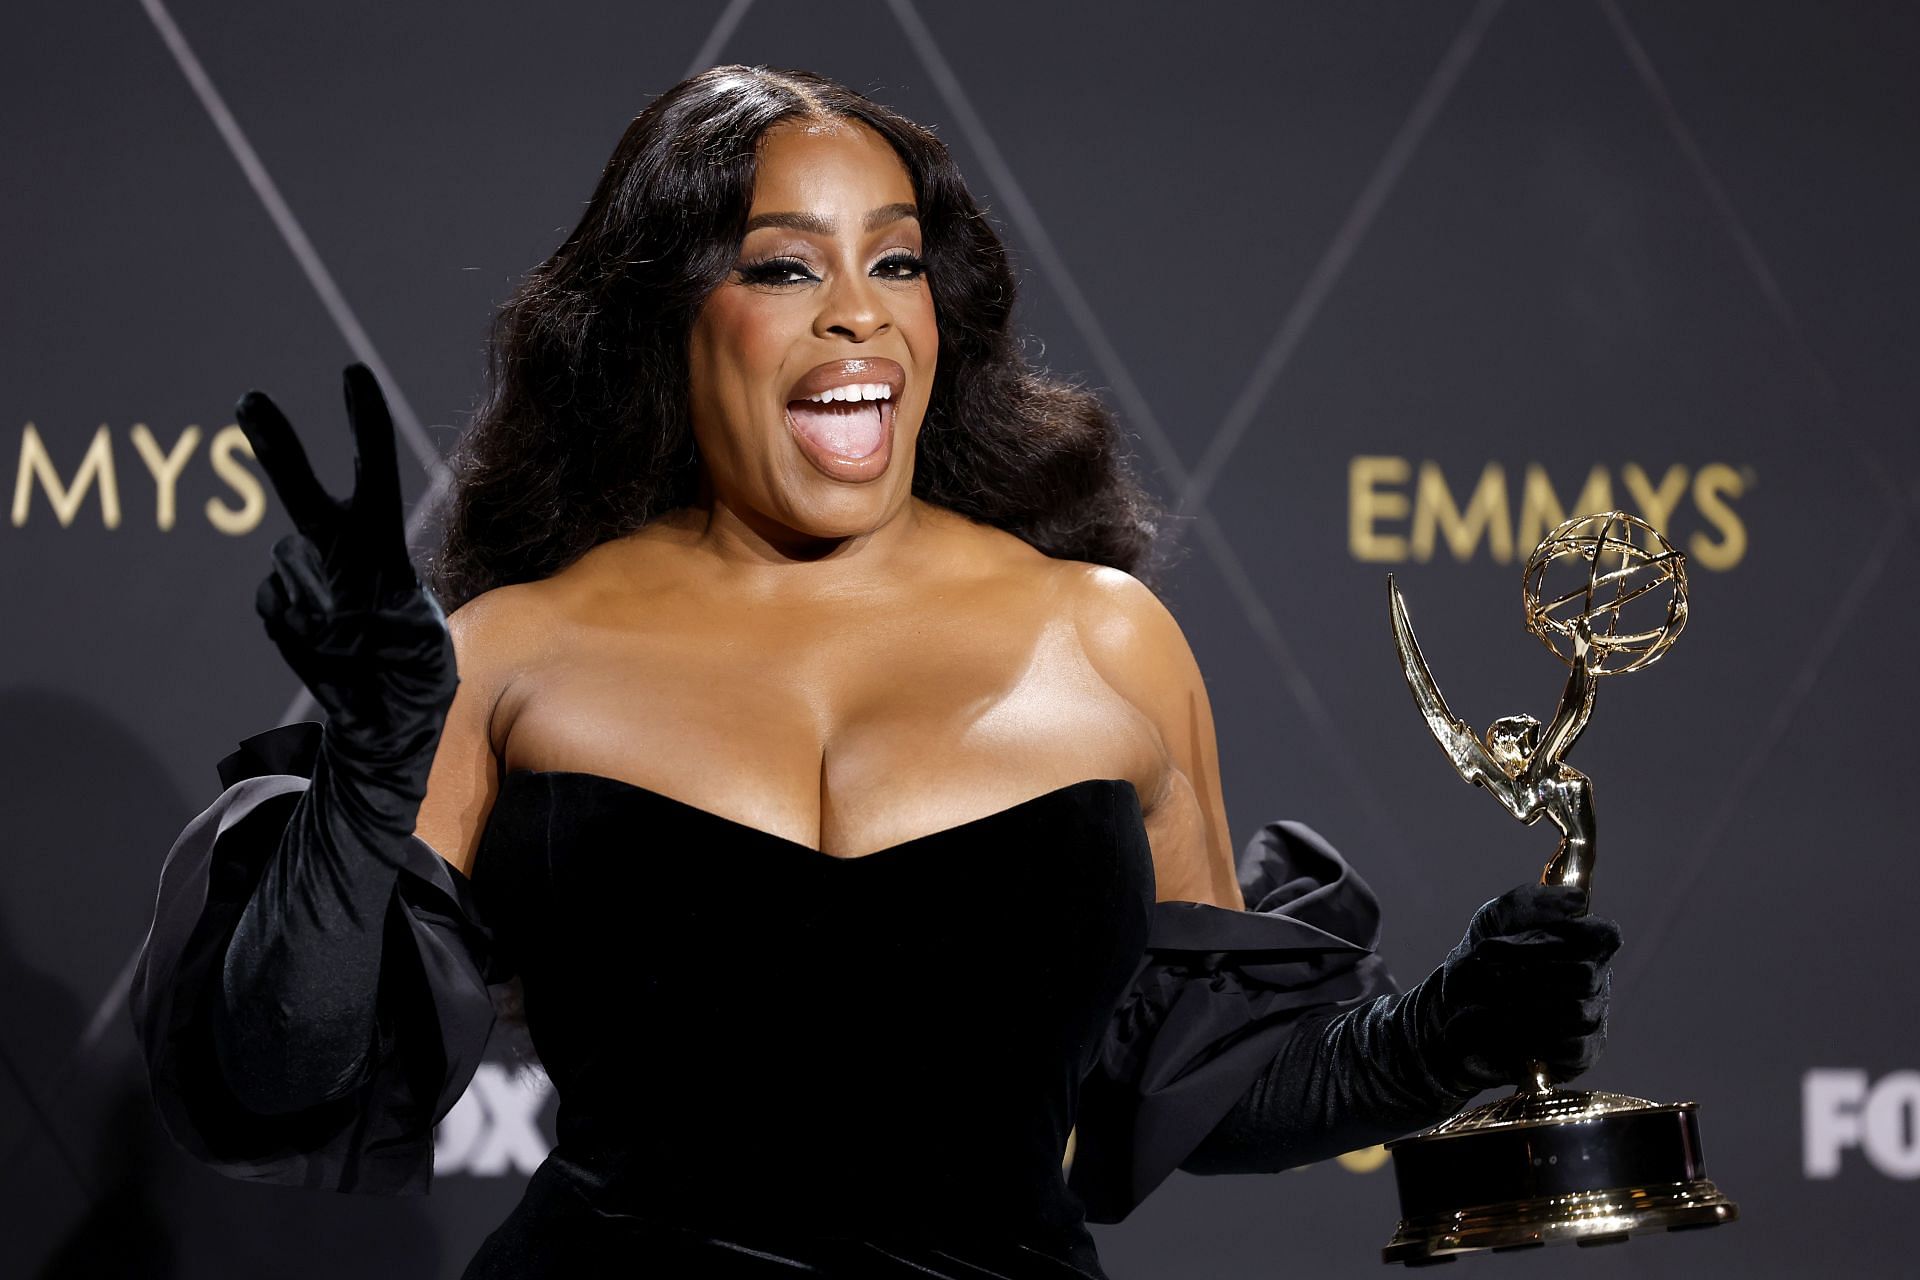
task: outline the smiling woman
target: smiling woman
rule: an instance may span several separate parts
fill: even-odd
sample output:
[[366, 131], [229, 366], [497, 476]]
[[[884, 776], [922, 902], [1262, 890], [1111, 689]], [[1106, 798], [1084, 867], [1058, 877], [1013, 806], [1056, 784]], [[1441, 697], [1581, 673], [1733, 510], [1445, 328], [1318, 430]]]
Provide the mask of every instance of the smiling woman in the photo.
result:
[[[689, 358], [695, 440], [711, 476], [752, 475], [757, 482], [737, 492], [713, 491], [722, 504], [773, 512], [786, 524], [835, 536], [855, 535], [876, 527], [910, 487], [910, 467], [884, 485], [894, 454], [911, 455], [938, 370], [938, 330], [912, 183], [890, 146], [865, 126], [836, 122], [781, 124], [763, 136], [739, 268], [710, 297], [692, 327]], [[818, 483], [792, 471], [796, 454], [750, 428], [773, 425], [790, 430], [802, 456], [828, 483]]]
[[[941, 142], [928, 130], [822, 76], [721, 66], [673, 87], [641, 114], [621, 138], [574, 233], [528, 276], [494, 321], [489, 396], [451, 459], [457, 474], [446, 541], [429, 579], [449, 610], [498, 585], [542, 580], [596, 546], [643, 528], [665, 513], [710, 504], [711, 462], [726, 456], [763, 501], [835, 507], [839, 520], [898, 507], [906, 494], [1009, 533], [1048, 555], [1115, 567], [1152, 583], [1159, 508], [1129, 471], [1118, 426], [1098, 397], [1028, 369], [1011, 320], [1018, 289], [1005, 250]], [[791, 483], [808, 456], [802, 447], [771, 449], [802, 374], [824, 361], [883, 357], [901, 365], [882, 483], [872, 491]], [[829, 478], [865, 479], [868, 460], [828, 458]], [[894, 467], [894, 451], [912, 454], [912, 467]]]
[[257, 598], [270, 635], [330, 718], [255, 735], [220, 765], [225, 790], [171, 851], [132, 1001], [163, 1121], [184, 1148], [233, 1176], [374, 1193], [426, 1189], [434, 1128], [472, 1077], [507, 983], [560, 1098], [558, 1144], [464, 1273], [471, 1278], [632, 1274], [1101, 1278], [1088, 1222], [1120, 1219], [1177, 1167], [1212, 1173], [1287, 1168], [1443, 1118], [1524, 1053], [1571, 1075], [1597, 1053], [1612, 926], [1535, 887], [1499, 900], [1430, 979], [1397, 996], [1373, 947], [1378, 919], [1368, 887], [1308, 828], [1273, 822], [1233, 854], [1206, 687], [1179, 626], [1145, 584], [1156, 511], [1125, 465], [1116, 424], [1094, 396], [1036, 375], [1017, 355], [1007, 256], [937, 139], [884, 107], [810, 73], [722, 66], [663, 94], [623, 136], [579, 227], [506, 304], [495, 328], [491, 395], [459, 447], [449, 529], [428, 590], [405, 555], [390, 418], [365, 368], [346, 375], [359, 462], [349, 503], [321, 492], [287, 421], [256, 392], [238, 416], [295, 524]]

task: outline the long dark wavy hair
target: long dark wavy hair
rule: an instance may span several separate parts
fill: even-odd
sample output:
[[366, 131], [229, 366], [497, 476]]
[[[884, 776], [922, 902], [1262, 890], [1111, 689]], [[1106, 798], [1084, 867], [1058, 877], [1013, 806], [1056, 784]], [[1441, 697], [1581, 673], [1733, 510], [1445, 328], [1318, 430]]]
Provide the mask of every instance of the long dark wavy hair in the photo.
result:
[[449, 611], [493, 587], [549, 577], [592, 548], [696, 501], [699, 469], [689, 411], [689, 337], [698, 309], [735, 266], [751, 201], [759, 139], [772, 125], [789, 120], [857, 120], [889, 142], [906, 167], [915, 192], [939, 337], [936, 376], [914, 463], [914, 495], [1012, 533], [1048, 555], [1119, 567], [1152, 584], [1156, 576], [1156, 533], [1166, 513], [1137, 481], [1114, 418], [1096, 395], [1029, 369], [1010, 323], [1017, 288], [1005, 248], [969, 191], [945, 147], [930, 131], [835, 81], [804, 71], [732, 65], [711, 68], [669, 89], [637, 116], [619, 140], [577, 227], [517, 288], [491, 324], [486, 395], [450, 458], [453, 476], [439, 552], [427, 560], [427, 581]]

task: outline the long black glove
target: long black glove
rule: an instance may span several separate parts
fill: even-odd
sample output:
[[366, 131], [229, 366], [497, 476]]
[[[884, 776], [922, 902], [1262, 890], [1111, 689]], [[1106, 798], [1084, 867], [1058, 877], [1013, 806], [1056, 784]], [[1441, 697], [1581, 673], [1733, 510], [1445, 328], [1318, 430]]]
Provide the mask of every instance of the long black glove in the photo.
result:
[[273, 572], [259, 587], [255, 604], [270, 637], [328, 716], [311, 779], [229, 942], [212, 1022], [220, 1066], [246, 1107], [264, 1113], [288, 1112], [339, 1097], [363, 1081], [379, 1055], [376, 1003], [384, 931], [403, 844], [412, 834], [446, 714], [459, 681], [444, 611], [415, 575], [406, 548], [391, 417], [371, 371], [357, 363], [344, 371], [346, 403], [357, 446], [352, 498], [341, 503], [321, 488], [289, 423], [267, 396], [251, 391], [236, 407], [237, 419], [297, 528], [272, 548]]
[[1571, 886], [1527, 884], [1487, 903], [1476, 912], [1463, 939], [1436, 970], [1412, 989], [1343, 1013], [1304, 1021], [1263, 1074], [1180, 1168], [1200, 1174], [1278, 1171], [1410, 1132], [1443, 1119], [1483, 1089], [1516, 1083], [1529, 1060], [1542, 1060], [1555, 1080], [1571, 1079], [1595, 1064], [1604, 1048], [1611, 958], [1621, 942], [1617, 924], [1585, 913], [1586, 893]]

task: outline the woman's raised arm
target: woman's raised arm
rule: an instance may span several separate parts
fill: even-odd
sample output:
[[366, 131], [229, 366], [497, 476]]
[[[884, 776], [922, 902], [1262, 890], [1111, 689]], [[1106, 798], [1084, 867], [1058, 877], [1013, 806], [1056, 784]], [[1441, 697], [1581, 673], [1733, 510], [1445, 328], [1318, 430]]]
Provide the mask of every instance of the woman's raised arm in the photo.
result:
[[265, 395], [251, 392], [235, 409], [241, 425], [297, 528], [273, 547], [273, 573], [262, 582], [255, 603], [271, 638], [327, 715], [310, 780], [228, 943], [212, 1025], [220, 1065], [237, 1097], [263, 1114], [294, 1111], [339, 1097], [363, 1082], [377, 1054], [375, 1009], [385, 918], [458, 678], [446, 620], [436, 600], [417, 580], [406, 550], [391, 419], [372, 373], [357, 364], [344, 373], [347, 408], [356, 444], [354, 492], [344, 503], [320, 487], [291, 425]]
[[[352, 500], [338, 502], [319, 486], [288, 423], [263, 395], [242, 401], [239, 420], [299, 530], [279, 542], [255, 602], [270, 635], [329, 717], [254, 733], [218, 765], [223, 792], [179, 834], [161, 867], [152, 923], [137, 960], [128, 1003], [161, 1124], [183, 1151], [229, 1177], [385, 1195], [424, 1191], [433, 1173], [432, 1127], [455, 1104], [479, 1063], [495, 1019], [491, 987], [510, 976], [464, 874], [413, 832], [431, 767], [484, 777], [486, 742], [470, 733], [466, 701], [486, 702], [486, 679], [456, 698], [455, 640], [437, 602], [419, 583], [406, 554], [390, 421], [370, 373], [356, 365], [345, 376], [357, 452]], [[462, 707], [448, 755], [438, 755], [450, 702]], [[454, 755], [478, 753], [456, 770]], [[452, 807], [473, 811], [475, 795]]]

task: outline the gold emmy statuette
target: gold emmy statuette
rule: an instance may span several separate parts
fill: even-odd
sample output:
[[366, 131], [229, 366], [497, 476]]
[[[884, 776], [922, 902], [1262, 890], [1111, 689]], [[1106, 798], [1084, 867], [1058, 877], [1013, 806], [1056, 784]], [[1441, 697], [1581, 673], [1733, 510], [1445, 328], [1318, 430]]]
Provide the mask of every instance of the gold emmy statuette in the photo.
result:
[[[1383, 1260], [1421, 1266], [1479, 1250], [1513, 1250], [1571, 1241], [1582, 1246], [1624, 1241], [1632, 1233], [1713, 1226], [1735, 1220], [1739, 1210], [1705, 1175], [1694, 1103], [1658, 1104], [1619, 1094], [1556, 1089], [1543, 1063], [1528, 1064], [1516, 1094], [1461, 1113], [1424, 1132], [1389, 1143], [1403, 1216]], [[1589, 889], [1596, 851], [1591, 782], [1562, 761], [1590, 719], [1598, 678], [1642, 669], [1666, 654], [1688, 618], [1685, 557], [1646, 522], [1618, 510], [1569, 519], [1546, 536], [1524, 566], [1525, 626], [1571, 669], [1558, 709], [1545, 729], [1529, 715], [1501, 717], [1481, 739], [1447, 707], [1415, 639], [1404, 600], [1389, 575], [1391, 615], [1403, 673], [1431, 731], [1462, 778], [1489, 791], [1514, 818], [1530, 825], [1545, 816], [1563, 837], [1541, 880]]]

